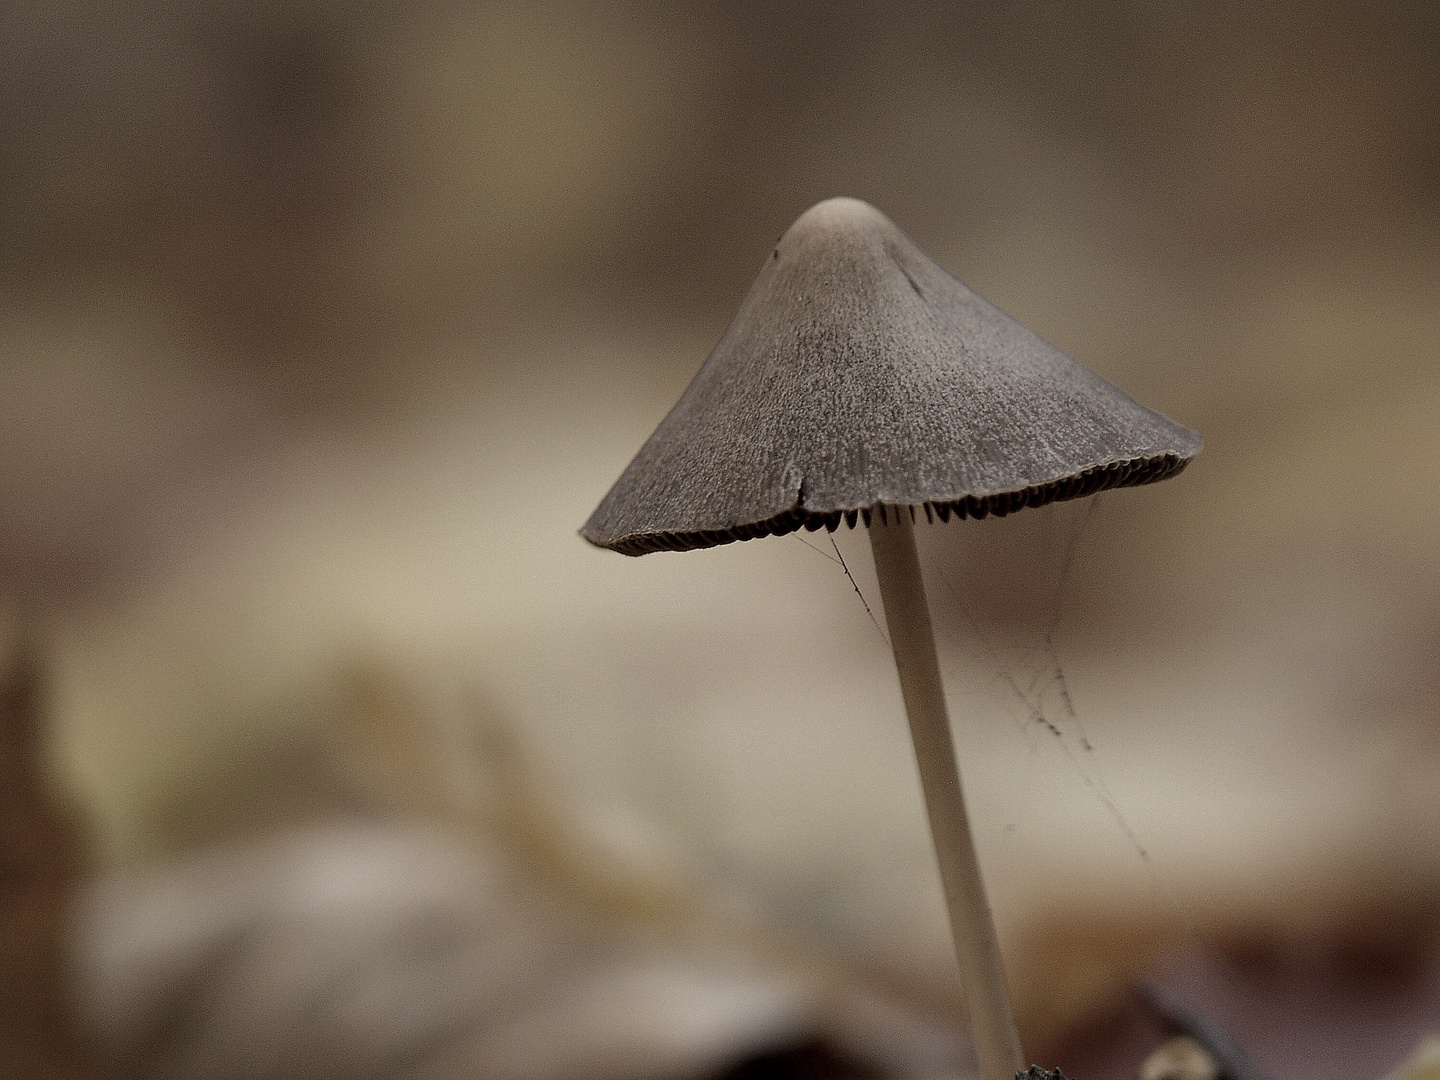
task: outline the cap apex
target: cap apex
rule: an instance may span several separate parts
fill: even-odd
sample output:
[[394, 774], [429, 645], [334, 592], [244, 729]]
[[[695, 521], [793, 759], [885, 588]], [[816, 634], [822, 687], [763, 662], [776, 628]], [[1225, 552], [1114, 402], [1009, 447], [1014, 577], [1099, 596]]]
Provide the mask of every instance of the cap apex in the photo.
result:
[[889, 219], [878, 209], [861, 199], [843, 196], [837, 196], [816, 203], [804, 212], [791, 226], [787, 233], [819, 231], [849, 231], [868, 225], [889, 224]]

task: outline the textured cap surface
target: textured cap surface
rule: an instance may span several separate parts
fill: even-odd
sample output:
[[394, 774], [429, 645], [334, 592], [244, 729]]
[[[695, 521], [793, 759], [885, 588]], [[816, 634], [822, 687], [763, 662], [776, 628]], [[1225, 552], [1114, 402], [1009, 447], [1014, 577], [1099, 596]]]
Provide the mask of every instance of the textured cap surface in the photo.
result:
[[1201, 448], [1201, 437], [1140, 405], [977, 295], [928, 257], [884, 215], [863, 201], [841, 198], [814, 205], [791, 226], [768, 259], [725, 334], [685, 392], [580, 531], [586, 540], [628, 554], [703, 547], [766, 535], [851, 524], [877, 504], [910, 505], [938, 514], [983, 517], [1114, 487], [1147, 483], [1176, 474]]

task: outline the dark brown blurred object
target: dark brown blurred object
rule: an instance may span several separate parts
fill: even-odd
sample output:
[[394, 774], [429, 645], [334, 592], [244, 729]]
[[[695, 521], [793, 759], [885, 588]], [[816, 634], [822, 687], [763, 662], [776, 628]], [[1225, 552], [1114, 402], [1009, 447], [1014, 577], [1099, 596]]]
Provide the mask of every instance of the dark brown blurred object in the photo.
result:
[[1150, 968], [1150, 992], [1117, 996], [1107, 1008], [1040, 1049], [1047, 1056], [1063, 1062], [1086, 1080], [1133, 1080], [1146, 1056], [1177, 1030], [1175, 1007], [1243, 1050], [1244, 1069], [1222, 1066], [1221, 1076], [1242, 1074], [1280, 1080], [1332, 1080], [1382, 1076], [1397, 1067], [1440, 1018], [1440, 954], [1431, 911], [1379, 910], [1346, 930], [1284, 936], [1273, 933], [1193, 944], [1160, 960]]
[[65, 984], [64, 936], [70, 893], [81, 863], [77, 831], [58, 807], [41, 765], [41, 708], [38, 667], [32, 650], [24, 642], [7, 657], [0, 653], [0, 1076], [43, 1080], [90, 1076], [70, 1023]]
[[816, 1038], [778, 1049], [769, 1049], [750, 1055], [719, 1073], [715, 1080], [882, 1080], [884, 1074], [872, 1066], [858, 1062], [825, 1040]]

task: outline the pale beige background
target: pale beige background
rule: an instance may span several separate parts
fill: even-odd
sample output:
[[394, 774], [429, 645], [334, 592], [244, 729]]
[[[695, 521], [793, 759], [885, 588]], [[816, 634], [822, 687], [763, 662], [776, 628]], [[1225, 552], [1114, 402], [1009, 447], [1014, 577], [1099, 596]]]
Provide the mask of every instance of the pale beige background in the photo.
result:
[[[463, 750], [471, 728], [503, 729], [544, 777], [535, 789], [586, 856], [723, 905], [940, 1008], [951, 994], [938, 900], [885, 648], [841, 573], [793, 539], [631, 561], [586, 547], [574, 531], [704, 358], [776, 235], [816, 199], [839, 193], [870, 199], [962, 280], [1143, 401], [1206, 435], [1206, 452], [1175, 482], [1005, 521], [953, 525], [924, 536], [977, 829], [1029, 1022], [1059, 1025], [1175, 935], [1310, 932], [1432, 910], [1440, 893], [1440, 738], [1436, 722], [1440, 421], [1440, 67], [1432, 8], [1397, 4], [776, 5], [74, 2], [7, 10], [0, 40], [0, 588], [15, 610], [39, 616], [51, 647], [55, 767], [83, 801], [103, 865], [150, 865], [252, 830], [385, 804], [436, 819], [499, 784]], [[420, 732], [456, 787], [448, 796], [361, 737], [371, 680], [410, 702], [379, 712]], [[1043, 645], [1058, 600], [1054, 637], [1080, 720], [1060, 710]], [[862, 536], [836, 538], [874, 604]], [[1054, 978], [1046, 934], [1079, 935]], [[1016, 686], [1030, 688], [1063, 739], [1036, 723]]]

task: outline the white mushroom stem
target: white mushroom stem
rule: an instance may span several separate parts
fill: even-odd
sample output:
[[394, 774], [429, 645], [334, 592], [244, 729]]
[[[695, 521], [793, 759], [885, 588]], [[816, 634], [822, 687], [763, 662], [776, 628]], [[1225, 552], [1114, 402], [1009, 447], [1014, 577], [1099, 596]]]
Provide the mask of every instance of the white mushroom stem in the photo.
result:
[[917, 758], [982, 1080], [1010, 1080], [1025, 1067], [993, 922], [968, 821], [909, 507], [887, 507], [883, 523], [878, 509], [872, 514], [869, 532], [890, 637]]

